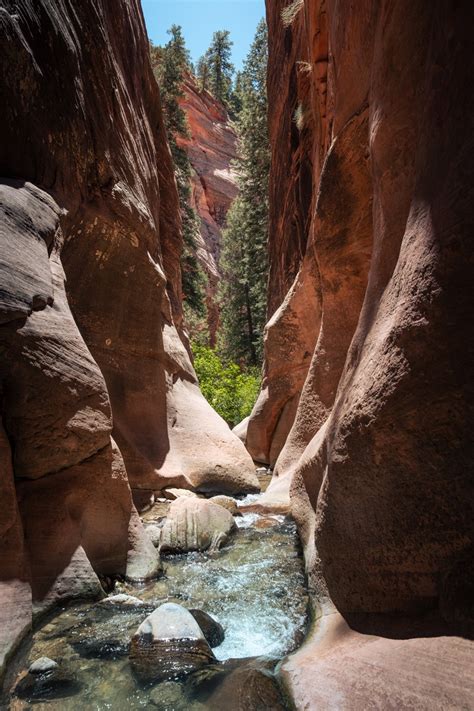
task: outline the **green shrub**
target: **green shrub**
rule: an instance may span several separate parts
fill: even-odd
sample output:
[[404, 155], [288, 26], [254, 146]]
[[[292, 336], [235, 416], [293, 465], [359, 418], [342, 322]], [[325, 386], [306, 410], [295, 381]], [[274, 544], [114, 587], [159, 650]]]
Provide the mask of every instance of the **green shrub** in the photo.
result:
[[194, 358], [194, 366], [198, 377], [201, 390], [204, 396], [221, 417], [232, 427], [249, 415], [257, 397], [260, 387], [260, 374], [258, 368], [250, 368], [243, 372], [237, 363], [223, 362], [217, 353], [209, 347], [194, 343], [192, 347]]

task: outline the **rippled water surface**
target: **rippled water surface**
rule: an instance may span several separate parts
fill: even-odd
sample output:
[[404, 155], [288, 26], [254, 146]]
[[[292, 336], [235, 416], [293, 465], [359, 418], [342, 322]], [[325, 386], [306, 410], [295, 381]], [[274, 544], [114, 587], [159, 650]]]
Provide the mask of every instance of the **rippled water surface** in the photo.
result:
[[[307, 599], [302, 562], [294, 523], [282, 516], [271, 516], [248, 513], [236, 518], [238, 530], [229, 544], [216, 553], [194, 553], [164, 558], [164, 577], [142, 586], [118, 583], [113, 593], [124, 592], [139, 598], [147, 607], [126, 609], [100, 604], [80, 604], [63, 610], [38, 630], [16, 664], [18, 676], [38, 657], [47, 656], [61, 662], [72, 674], [81, 688], [73, 695], [34, 703], [34, 709], [83, 710], [158, 708], [170, 710], [219, 708], [186, 697], [186, 701], [178, 699], [163, 703], [160, 699], [160, 686], [141, 688], [130, 672], [127, 653], [128, 642], [142, 620], [156, 607], [166, 601], [175, 601], [189, 608], [201, 608], [217, 619], [225, 628], [225, 642], [212, 650], [219, 661], [266, 656], [274, 662], [265, 661], [267, 667], [272, 668], [277, 660], [301, 644], [307, 619]], [[10, 709], [32, 708], [29, 703], [13, 698]], [[234, 668], [236, 664], [227, 662], [223, 669]], [[231, 698], [225, 709], [234, 708]], [[177, 692], [181, 693], [180, 687], [175, 683]]]

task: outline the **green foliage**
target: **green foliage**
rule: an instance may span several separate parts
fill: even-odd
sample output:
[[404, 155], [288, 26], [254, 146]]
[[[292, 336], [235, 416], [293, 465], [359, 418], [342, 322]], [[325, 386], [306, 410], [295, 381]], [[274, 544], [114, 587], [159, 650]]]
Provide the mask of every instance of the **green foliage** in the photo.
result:
[[233, 43], [230, 39], [230, 32], [225, 30], [215, 32], [210, 46], [205, 55], [204, 60], [208, 67], [208, 87], [211, 93], [223, 104], [227, 107], [230, 101], [232, 86], [232, 79], [234, 71], [234, 67], [230, 60], [231, 58], [231, 50]]
[[231, 90], [228, 108], [229, 114], [234, 121], [237, 120], [242, 109], [243, 103], [243, 77], [242, 72], [237, 72], [233, 86]]
[[194, 343], [192, 348], [194, 355], [194, 366], [199, 379], [201, 391], [211, 405], [231, 427], [235, 425], [250, 414], [260, 388], [260, 375], [257, 368], [251, 368], [244, 371], [234, 362], [224, 362], [215, 351], [208, 347]]
[[200, 57], [197, 63], [196, 68], [196, 77], [198, 81], [198, 87], [201, 92], [205, 91], [209, 89], [209, 83], [210, 69], [209, 62], [205, 54], [204, 56]]
[[163, 47], [151, 46], [150, 51], [153, 69], [160, 88], [167, 135], [174, 163], [181, 213], [183, 236], [183, 251], [181, 261], [183, 295], [188, 306], [196, 315], [203, 316], [205, 312], [205, 277], [196, 256], [197, 244], [196, 239], [200, 229], [200, 219], [191, 205], [191, 166], [185, 150], [178, 144], [178, 138], [188, 138], [188, 128], [185, 114], [178, 101], [184, 96], [182, 87], [184, 73], [191, 70], [190, 58], [180, 26], [173, 25], [168, 31], [171, 40]]
[[222, 299], [222, 322], [221, 349], [228, 358], [251, 365], [261, 362], [263, 346], [263, 331], [266, 320], [266, 294], [268, 265], [267, 250], [268, 208], [268, 179], [270, 159], [267, 119], [266, 75], [267, 57], [267, 29], [264, 19], [259, 24], [241, 76], [239, 90], [241, 105], [236, 125], [238, 137], [238, 158], [236, 165], [238, 176], [239, 194], [227, 214], [227, 227], [224, 231], [221, 265], [224, 275], [221, 291]]

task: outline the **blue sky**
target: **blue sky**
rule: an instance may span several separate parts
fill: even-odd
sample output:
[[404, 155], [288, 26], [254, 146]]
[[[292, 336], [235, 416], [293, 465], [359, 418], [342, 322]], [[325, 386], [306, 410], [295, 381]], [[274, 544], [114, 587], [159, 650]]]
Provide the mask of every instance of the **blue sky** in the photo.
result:
[[197, 60], [207, 49], [211, 41], [213, 32], [217, 30], [228, 29], [234, 42], [233, 51], [233, 61], [237, 69], [241, 67], [253, 39], [258, 22], [265, 14], [264, 0], [141, 0], [149, 37], [155, 44], [163, 44], [168, 40], [167, 29], [174, 23], [182, 26], [185, 39], [193, 61]]

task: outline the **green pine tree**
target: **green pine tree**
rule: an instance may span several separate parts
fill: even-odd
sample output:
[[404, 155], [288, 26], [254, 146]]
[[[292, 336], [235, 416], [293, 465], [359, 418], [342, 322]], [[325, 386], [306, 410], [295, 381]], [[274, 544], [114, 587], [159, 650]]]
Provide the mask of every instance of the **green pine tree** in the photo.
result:
[[236, 75], [234, 83], [231, 91], [228, 109], [230, 117], [235, 121], [238, 119], [243, 103], [242, 95], [243, 91], [243, 77], [242, 72], [238, 71]]
[[198, 80], [198, 86], [200, 91], [203, 92], [209, 89], [209, 79], [210, 71], [209, 62], [205, 54], [199, 58], [196, 67], [196, 77]]
[[184, 73], [191, 70], [190, 56], [185, 44], [180, 26], [174, 25], [167, 31], [171, 40], [163, 47], [151, 47], [152, 66], [160, 88], [168, 139], [174, 163], [181, 211], [184, 247], [181, 260], [182, 272], [182, 284], [186, 307], [199, 316], [205, 316], [205, 296], [204, 292], [205, 278], [196, 256], [197, 244], [196, 240], [200, 230], [200, 219], [190, 204], [191, 194], [191, 166], [185, 150], [176, 142], [179, 137], [185, 138], [189, 136], [185, 113], [180, 106], [179, 101], [183, 96], [183, 79]]
[[239, 195], [232, 205], [227, 216], [227, 226], [223, 236], [222, 266], [224, 273], [222, 292], [222, 323], [221, 348], [227, 357], [248, 365], [254, 365], [261, 362], [263, 347], [263, 331], [266, 320], [267, 245], [268, 213], [268, 180], [270, 157], [267, 118], [266, 74], [267, 58], [267, 31], [266, 24], [263, 19], [258, 25], [254, 41], [247, 57], [241, 79], [241, 108], [237, 119], [238, 157], [236, 164], [238, 175]]
[[231, 50], [233, 43], [230, 39], [230, 32], [225, 30], [215, 32], [210, 46], [206, 53], [205, 58], [209, 67], [209, 89], [216, 99], [227, 106], [230, 100], [234, 67], [231, 61]]

